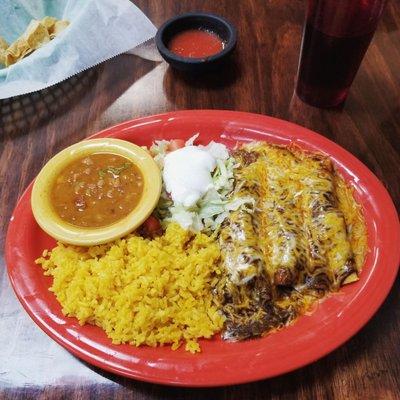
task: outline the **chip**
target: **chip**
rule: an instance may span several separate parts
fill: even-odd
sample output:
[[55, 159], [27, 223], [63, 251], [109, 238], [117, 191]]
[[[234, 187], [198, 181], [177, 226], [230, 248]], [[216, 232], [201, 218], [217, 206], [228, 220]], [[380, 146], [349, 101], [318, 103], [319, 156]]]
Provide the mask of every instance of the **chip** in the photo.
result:
[[0, 36], [0, 64], [5, 64], [5, 52], [8, 47], [8, 43]]
[[56, 18], [49, 16], [45, 16], [41, 21], [42, 25], [44, 25], [50, 34], [51, 34], [55, 24], [58, 20]]
[[58, 35], [69, 26], [69, 21], [63, 20], [57, 20], [51, 30], [49, 30], [50, 37], [53, 39], [54, 37]]
[[6, 67], [10, 66], [31, 53], [35, 50], [43, 46], [60, 33], [69, 25], [69, 22], [64, 20], [58, 20], [54, 17], [46, 16], [41, 21], [37, 20], [32, 20], [22, 35], [9, 46], [5, 40], [0, 37], [0, 63], [5, 64]]
[[0, 49], [5, 50], [7, 49], [9, 45], [8, 44], [4, 38], [0, 36]]

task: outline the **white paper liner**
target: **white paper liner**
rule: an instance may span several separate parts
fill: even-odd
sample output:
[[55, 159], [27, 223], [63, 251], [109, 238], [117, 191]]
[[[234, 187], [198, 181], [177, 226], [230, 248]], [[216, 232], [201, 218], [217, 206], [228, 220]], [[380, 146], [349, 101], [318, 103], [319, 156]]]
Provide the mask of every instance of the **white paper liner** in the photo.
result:
[[19, 62], [7, 68], [0, 69], [0, 99], [11, 97], [40, 90], [60, 82], [80, 72], [122, 53], [129, 51], [142, 57], [154, 60], [159, 58], [153, 47], [148, 45], [137, 47], [153, 38], [156, 32], [156, 28], [146, 16], [133, 4], [128, 0], [60, 0], [56, 1], [32, 0], [14, 0], [12, 1], [0, 1], [0, 34], [10, 43], [22, 34], [31, 19], [40, 19], [47, 15], [70, 21], [68, 28], [57, 37]]

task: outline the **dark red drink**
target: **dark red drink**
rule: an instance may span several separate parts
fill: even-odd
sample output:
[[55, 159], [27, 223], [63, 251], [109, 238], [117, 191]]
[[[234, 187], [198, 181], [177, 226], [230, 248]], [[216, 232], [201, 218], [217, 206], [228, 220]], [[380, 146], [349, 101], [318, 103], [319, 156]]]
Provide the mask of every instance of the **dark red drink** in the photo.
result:
[[321, 107], [331, 107], [339, 105], [346, 99], [348, 91], [356, 74], [360, 64], [372, 38], [384, 6], [385, 0], [309, 0], [307, 16], [303, 37], [302, 49], [297, 88], [297, 94], [304, 101], [310, 104]]

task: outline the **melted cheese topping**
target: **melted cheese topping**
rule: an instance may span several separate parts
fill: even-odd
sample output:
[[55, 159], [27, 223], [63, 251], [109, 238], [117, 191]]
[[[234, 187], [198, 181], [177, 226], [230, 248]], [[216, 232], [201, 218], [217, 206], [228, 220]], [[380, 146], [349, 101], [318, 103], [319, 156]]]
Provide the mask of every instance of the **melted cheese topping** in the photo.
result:
[[[241, 166], [236, 175], [238, 183], [234, 196], [242, 196], [252, 194], [256, 201], [253, 219], [254, 231], [249, 230], [242, 238], [238, 255], [246, 247], [262, 251], [264, 268], [276, 285], [306, 287], [322, 290], [338, 288], [344, 281], [348, 282], [357, 279], [357, 270], [365, 255], [366, 245], [361, 242], [361, 250], [352, 251], [356, 241], [352, 232], [356, 225], [358, 236], [366, 237], [359, 209], [352, 197], [338, 178], [329, 159], [321, 155], [307, 153], [298, 149], [254, 143], [243, 146], [242, 151], [257, 155], [247, 166], [244, 158], [238, 159]], [[248, 281], [258, 270], [250, 267], [251, 263], [246, 266], [242, 264], [240, 269]], [[231, 274], [234, 268], [235, 263], [229, 262]], [[346, 220], [345, 214], [350, 215]], [[351, 275], [351, 280], [346, 279]], [[234, 214], [233, 219], [238, 217]]]
[[237, 339], [258, 335], [264, 331], [273, 329], [291, 321], [298, 315], [310, 310], [316, 300], [330, 290], [336, 290], [342, 285], [357, 280], [367, 249], [366, 229], [360, 208], [355, 201], [349, 188], [335, 171], [329, 159], [321, 155], [307, 153], [298, 149], [250, 142], [233, 154], [240, 167], [236, 171], [234, 197], [251, 196], [254, 200], [254, 208], [250, 210], [241, 209], [230, 214], [225, 222], [220, 234], [221, 253], [227, 274], [220, 284], [218, 291], [223, 313], [228, 318], [224, 337]]

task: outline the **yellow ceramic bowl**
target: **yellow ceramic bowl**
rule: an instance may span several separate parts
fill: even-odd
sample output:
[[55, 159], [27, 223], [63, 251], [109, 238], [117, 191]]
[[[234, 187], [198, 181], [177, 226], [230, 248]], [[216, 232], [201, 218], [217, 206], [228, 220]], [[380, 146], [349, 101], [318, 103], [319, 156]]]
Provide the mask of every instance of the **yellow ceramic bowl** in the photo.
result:
[[[32, 190], [31, 203], [33, 213], [37, 222], [44, 231], [56, 239], [62, 242], [76, 245], [87, 246], [106, 243], [121, 237], [131, 232], [141, 225], [151, 213], [157, 204], [161, 191], [161, 176], [159, 168], [149, 153], [142, 148], [129, 142], [117, 139], [106, 138], [82, 141], [65, 149], [52, 158], [42, 169], [36, 179]], [[50, 196], [52, 187], [56, 178], [65, 167], [73, 161], [90, 154], [101, 153], [111, 153], [125, 157], [134, 163], [140, 170], [143, 176], [143, 192], [140, 201], [130, 214], [113, 224], [103, 227], [89, 228], [76, 226], [62, 220], [56, 213], [51, 203]]]

